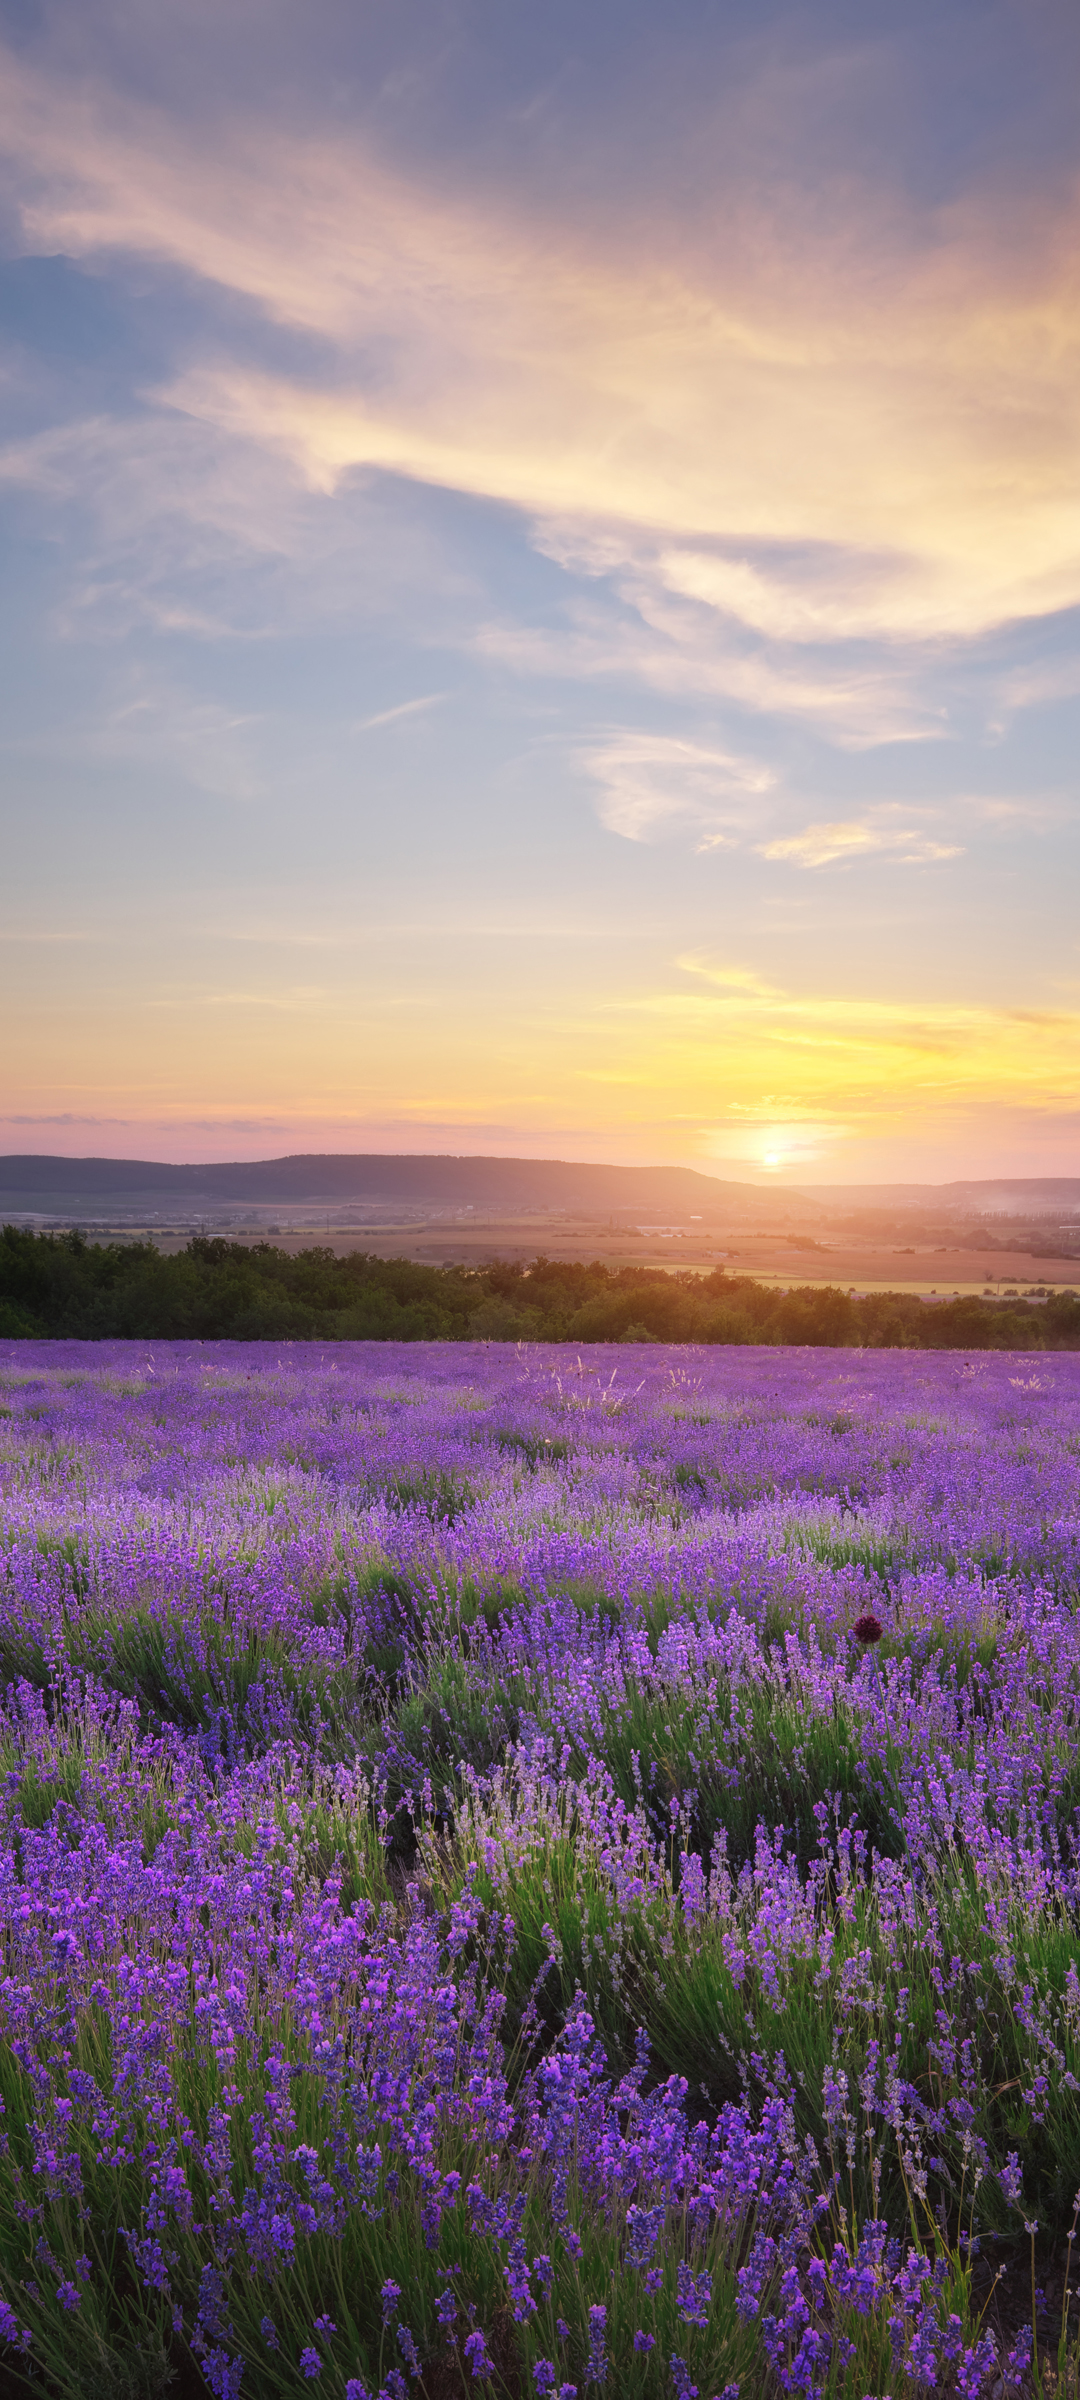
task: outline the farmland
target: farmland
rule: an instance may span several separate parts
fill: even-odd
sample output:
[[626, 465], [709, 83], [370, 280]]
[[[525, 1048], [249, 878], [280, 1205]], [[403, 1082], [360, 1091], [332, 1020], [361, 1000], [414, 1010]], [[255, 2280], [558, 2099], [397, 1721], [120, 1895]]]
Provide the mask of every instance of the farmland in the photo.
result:
[[0, 1977], [0, 2377], [50, 2395], [374, 2398], [626, 2394], [633, 2400], [1007, 2391], [1030, 2380], [1030, 2349], [1076, 2374], [1068, 2267], [1080, 2171], [1080, 1631], [1080, 1356], [1052, 1353], [440, 1342], [148, 1343], [0, 1342], [0, 1596], [4, 1963]]

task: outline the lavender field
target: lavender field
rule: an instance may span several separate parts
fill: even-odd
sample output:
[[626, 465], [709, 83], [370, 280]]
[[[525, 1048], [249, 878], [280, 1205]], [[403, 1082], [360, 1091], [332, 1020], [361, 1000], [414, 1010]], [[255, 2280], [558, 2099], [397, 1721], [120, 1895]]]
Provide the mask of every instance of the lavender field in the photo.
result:
[[0, 1342], [3, 1964], [0, 1992], [0, 2389], [115, 2400], [318, 2393], [331, 2400], [811, 2394], [986, 2394], [1073, 2388], [1076, 2363], [1068, 2269], [1080, 2169], [1080, 1356], [465, 1344], [163, 1345]]

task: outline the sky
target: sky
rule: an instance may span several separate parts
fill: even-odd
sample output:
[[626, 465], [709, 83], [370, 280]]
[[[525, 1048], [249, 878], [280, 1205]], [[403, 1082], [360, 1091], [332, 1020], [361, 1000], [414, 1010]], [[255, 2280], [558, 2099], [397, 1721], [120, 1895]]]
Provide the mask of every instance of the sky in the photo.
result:
[[799, 1183], [1077, 1173], [1080, 1155], [1080, 952], [1075, 883], [1080, 681], [1080, 16], [1071, 0], [544, 0], [183, 0], [0, 0], [0, 957], [0, 1150], [201, 1160], [324, 1150], [457, 1151], [693, 1165], [722, 1176]]

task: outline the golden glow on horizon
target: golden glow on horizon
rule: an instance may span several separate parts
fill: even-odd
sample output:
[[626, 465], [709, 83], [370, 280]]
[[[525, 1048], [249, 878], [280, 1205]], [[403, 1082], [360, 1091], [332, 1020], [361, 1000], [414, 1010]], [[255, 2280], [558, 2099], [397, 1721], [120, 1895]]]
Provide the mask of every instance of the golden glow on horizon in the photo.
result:
[[146, 1129], [196, 1128], [204, 1153], [206, 1133], [221, 1127], [220, 1155], [249, 1127], [283, 1128], [277, 1147], [521, 1148], [533, 1154], [658, 1156], [734, 1173], [739, 1161], [771, 1171], [791, 1167], [851, 1175], [880, 1154], [939, 1152], [962, 1174], [967, 1126], [984, 1141], [995, 1118], [1019, 1126], [1034, 1157], [1080, 1103], [1080, 1008], [1047, 1011], [783, 992], [736, 964], [687, 957], [682, 987], [625, 994], [565, 1011], [550, 998], [499, 1010], [497, 990], [457, 1000], [438, 1022], [420, 996], [395, 1011], [346, 991], [283, 1020], [275, 995], [176, 992], [132, 1023], [131, 1012], [86, 1009], [76, 1032], [60, 1009], [29, 1038], [0, 1147], [54, 1148], [45, 1127], [97, 1123], [109, 1130], [103, 1143], [64, 1131], [61, 1146], [154, 1154]]

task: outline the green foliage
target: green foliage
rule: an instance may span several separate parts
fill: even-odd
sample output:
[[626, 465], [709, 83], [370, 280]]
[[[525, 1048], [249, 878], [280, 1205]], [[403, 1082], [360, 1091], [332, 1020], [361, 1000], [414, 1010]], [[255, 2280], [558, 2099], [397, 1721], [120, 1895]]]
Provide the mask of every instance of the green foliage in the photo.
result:
[[537, 1259], [527, 1268], [495, 1262], [481, 1268], [441, 1267], [357, 1253], [340, 1259], [326, 1246], [293, 1255], [264, 1242], [249, 1245], [197, 1236], [177, 1256], [162, 1256], [152, 1243], [99, 1245], [77, 1232], [35, 1234], [8, 1225], [0, 1231], [0, 1339], [46, 1337], [298, 1341], [462, 1339], [732, 1345], [752, 1343], [841, 1347], [1080, 1349], [1080, 1296], [1060, 1293], [1044, 1303], [969, 1297], [931, 1306], [906, 1293], [882, 1293], [855, 1299], [835, 1287], [809, 1286], [783, 1292], [720, 1268], [709, 1275]]
[[426, 1469], [395, 1477], [383, 1486], [384, 1496], [391, 1506], [401, 1509], [416, 1507], [421, 1509], [433, 1523], [453, 1524], [475, 1504], [477, 1495], [465, 1477], [443, 1469]]

